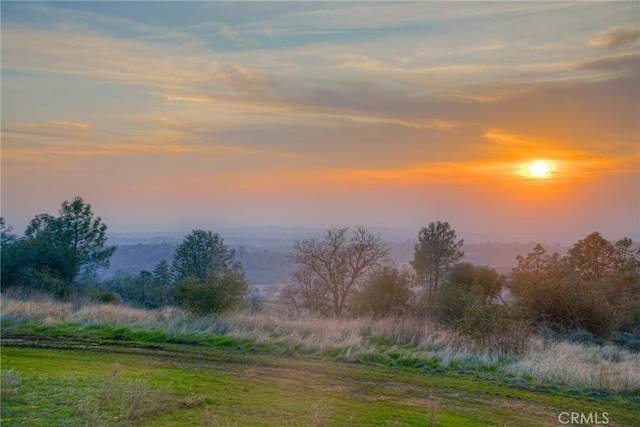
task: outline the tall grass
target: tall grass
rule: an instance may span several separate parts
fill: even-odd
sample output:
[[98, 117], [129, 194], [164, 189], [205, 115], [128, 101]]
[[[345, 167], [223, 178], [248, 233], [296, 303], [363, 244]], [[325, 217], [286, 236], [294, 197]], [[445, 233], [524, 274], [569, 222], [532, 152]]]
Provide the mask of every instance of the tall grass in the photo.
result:
[[345, 360], [386, 361], [444, 368], [490, 370], [513, 376], [589, 390], [604, 390], [621, 392], [640, 391], [640, 358], [638, 354], [610, 345], [601, 347], [558, 341], [550, 341], [534, 336], [529, 337], [522, 352], [513, 354], [479, 346], [468, 339], [426, 320], [408, 317], [377, 319], [364, 318], [350, 319], [321, 319], [311, 316], [302, 316], [293, 319], [276, 313], [257, 313], [236, 312], [222, 316], [192, 317], [180, 309], [145, 310], [107, 304], [90, 304], [75, 310], [70, 303], [59, 302], [44, 298], [23, 300], [2, 296], [1, 315], [3, 321], [28, 321], [50, 326], [59, 323], [67, 323], [79, 325], [106, 325], [136, 329], [160, 330], [171, 334], [220, 335], [251, 340], [258, 344], [271, 345], [284, 352], [335, 356]]
[[542, 381], [572, 385], [578, 388], [608, 391], [612, 390], [623, 392], [640, 391], [640, 354], [621, 349], [613, 345], [601, 346], [586, 346], [582, 344], [565, 342], [555, 342], [547, 348], [530, 352], [517, 361], [504, 367], [504, 371], [519, 376], [528, 376]]

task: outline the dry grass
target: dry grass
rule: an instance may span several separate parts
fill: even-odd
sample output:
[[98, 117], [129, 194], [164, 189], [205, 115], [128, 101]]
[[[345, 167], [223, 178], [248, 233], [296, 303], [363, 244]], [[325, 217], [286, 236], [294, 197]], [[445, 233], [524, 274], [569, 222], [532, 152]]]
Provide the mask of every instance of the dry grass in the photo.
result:
[[177, 321], [186, 317], [186, 313], [170, 307], [162, 310], [144, 310], [109, 304], [88, 304], [74, 311], [72, 304], [67, 302], [60, 302], [44, 297], [26, 300], [7, 298], [5, 295], [2, 299], [1, 310], [3, 319], [26, 319], [37, 320], [47, 325], [63, 322], [83, 324], [107, 324], [116, 326], [147, 327], [164, 326]]
[[202, 425], [206, 427], [234, 427], [238, 425], [234, 423], [231, 423], [228, 419], [224, 418], [220, 418], [212, 408], [207, 407], [203, 412], [202, 419]]
[[[442, 367], [461, 367], [467, 369], [495, 368], [507, 374], [585, 389], [626, 392], [640, 389], [640, 358], [638, 354], [609, 345], [602, 347], [563, 342], [547, 342], [533, 336], [525, 342], [523, 351], [520, 355], [504, 354], [494, 349], [480, 348], [468, 339], [425, 320], [413, 318], [361, 319], [320, 319], [310, 316], [292, 319], [280, 314], [238, 312], [223, 316], [192, 318], [180, 309], [145, 310], [107, 304], [88, 305], [74, 311], [71, 304], [45, 299], [21, 300], [3, 297], [1, 304], [2, 319], [36, 321], [50, 325], [60, 322], [84, 325], [97, 324], [157, 329], [175, 333], [196, 333], [222, 335], [250, 339], [260, 344], [275, 344], [292, 352], [311, 354], [324, 354], [328, 351], [346, 360], [392, 354], [399, 360], [437, 360]], [[132, 402], [132, 415], [136, 408]]]
[[581, 388], [600, 390], [612, 390], [626, 392], [640, 389], [640, 354], [621, 349], [610, 345], [602, 347], [563, 342], [556, 342], [546, 349], [540, 349], [530, 352], [514, 363], [504, 367], [505, 372], [520, 376], [530, 376], [537, 379], [550, 382], [570, 385]]
[[0, 402], [7, 400], [15, 393], [18, 387], [22, 383], [20, 376], [12, 369], [7, 370], [0, 371]]
[[[169, 393], [167, 389], [160, 388], [150, 389], [146, 381], [142, 380], [133, 381], [124, 379], [117, 375], [108, 378], [101, 388], [97, 397], [89, 396], [81, 397], [74, 402], [74, 410], [90, 425], [95, 426], [112, 425], [114, 420], [118, 420], [131, 422], [152, 414], [156, 414], [165, 410], [173, 404], [169, 399]], [[115, 407], [118, 414], [115, 418], [107, 416], [109, 407]]]
[[323, 427], [329, 424], [330, 418], [332, 412], [331, 408], [322, 401], [320, 401], [313, 404], [311, 408], [311, 411], [305, 424], [311, 427]]

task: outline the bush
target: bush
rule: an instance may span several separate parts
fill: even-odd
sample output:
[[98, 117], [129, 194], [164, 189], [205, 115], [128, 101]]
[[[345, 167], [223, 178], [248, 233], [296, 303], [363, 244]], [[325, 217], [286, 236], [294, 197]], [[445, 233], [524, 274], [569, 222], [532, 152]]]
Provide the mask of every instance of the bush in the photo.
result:
[[229, 272], [219, 276], [214, 274], [210, 274], [205, 283], [198, 283], [194, 277], [189, 277], [176, 287], [176, 303], [181, 307], [196, 315], [204, 315], [228, 311], [239, 306], [243, 296], [247, 290], [247, 284], [241, 276]]
[[527, 318], [531, 319], [538, 323], [544, 323], [556, 332], [563, 333], [577, 329], [583, 329], [600, 338], [606, 338], [610, 336], [616, 324], [616, 315], [614, 310], [597, 288], [597, 284], [569, 277], [541, 281], [520, 294], [517, 302]]
[[[609, 242], [596, 232], [577, 242], [563, 257], [556, 253], [550, 255], [539, 243], [526, 257], [517, 256], [518, 265], [511, 273], [511, 290], [525, 316], [540, 324], [546, 324], [556, 332], [562, 334], [581, 329], [600, 339], [608, 338], [615, 330], [628, 332], [640, 326], [640, 249], [634, 248], [631, 239], [625, 238], [615, 242]], [[584, 331], [576, 335], [585, 336]]]
[[57, 298], [65, 299], [70, 295], [70, 290], [61, 278], [51, 271], [44, 269], [37, 269], [28, 267], [21, 270], [16, 281], [15, 285], [24, 289], [28, 289], [32, 292], [39, 293], [45, 293]]
[[468, 308], [473, 305], [485, 304], [498, 296], [503, 286], [503, 279], [494, 268], [483, 266], [479, 266], [469, 263], [459, 263], [452, 270], [447, 284], [438, 291], [435, 298], [434, 311], [435, 317], [440, 323], [447, 324], [453, 323], [464, 317]]
[[100, 303], [113, 304], [119, 304], [121, 301], [121, 296], [117, 293], [113, 291], [108, 289], [103, 285], [102, 286], [89, 288], [86, 291], [86, 295], [90, 298]]
[[616, 325], [615, 329], [619, 331], [631, 332], [640, 328], [640, 293], [638, 294], [627, 293], [626, 295], [622, 296], [615, 306], [614, 311], [616, 319]]
[[569, 341], [588, 345], [595, 344], [601, 346], [605, 343], [602, 339], [597, 338], [593, 333], [581, 328], [578, 328], [569, 332], [565, 335], [565, 339]]
[[450, 284], [443, 287], [436, 293], [433, 310], [436, 320], [443, 325], [449, 325], [454, 324], [464, 317], [468, 305], [472, 304], [475, 300], [479, 299], [480, 295], [468, 291], [466, 286], [461, 284]]
[[464, 335], [470, 337], [476, 344], [481, 349], [506, 355], [513, 355], [520, 354], [526, 350], [531, 334], [530, 324], [524, 320], [517, 318], [509, 306], [488, 303], [477, 300], [465, 306], [464, 314], [454, 325], [455, 329]]
[[636, 352], [640, 352], [640, 328], [631, 333], [629, 332], [624, 332], [620, 331], [615, 333], [612, 339], [614, 343], [622, 347], [625, 347], [632, 351]]
[[385, 267], [373, 273], [362, 289], [354, 297], [354, 310], [356, 314], [367, 315], [371, 315], [375, 317], [382, 317], [392, 315], [398, 315], [406, 312], [409, 308], [409, 303], [412, 296], [410, 274], [406, 271], [401, 271], [395, 267]]

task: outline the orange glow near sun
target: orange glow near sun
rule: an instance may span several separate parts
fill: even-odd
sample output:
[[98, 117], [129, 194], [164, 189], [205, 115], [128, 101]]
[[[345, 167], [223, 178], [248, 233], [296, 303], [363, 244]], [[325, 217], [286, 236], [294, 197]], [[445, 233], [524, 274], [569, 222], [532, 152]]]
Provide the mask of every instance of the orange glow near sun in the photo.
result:
[[541, 179], [549, 178], [552, 176], [552, 172], [555, 170], [555, 166], [552, 162], [545, 160], [535, 160], [537, 161], [530, 162], [524, 165], [521, 169], [524, 173], [522, 174], [530, 178]]

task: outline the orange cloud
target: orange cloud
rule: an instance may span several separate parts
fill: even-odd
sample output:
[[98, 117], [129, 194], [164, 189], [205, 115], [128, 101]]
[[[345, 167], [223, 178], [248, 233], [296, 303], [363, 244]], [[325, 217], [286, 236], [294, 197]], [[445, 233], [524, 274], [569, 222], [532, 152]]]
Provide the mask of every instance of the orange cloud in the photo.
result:
[[197, 132], [189, 129], [183, 122], [161, 117], [160, 122], [165, 126], [152, 131], [130, 135], [99, 135], [91, 133], [88, 125], [84, 123], [47, 122], [35, 123], [8, 123], [3, 130], [3, 160], [15, 163], [23, 162], [27, 165], [36, 165], [49, 164], [51, 169], [58, 169], [60, 164], [68, 165], [74, 163], [80, 164], [86, 159], [91, 158], [100, 159], [146, 155], [170, 157], [174, 155], [219, 155], [236, 157], [241, 156], [264, 156], [292, 160], [299, 159], [298, 155], [290, 152], [224, 144], [202, 139]]
[[43, 121], [45, 122], [12, 122], [5, 125], [2, 129], [3, 133], [27, 134], [41, 136], [70, 136], [87, 133], [90, 129], [89, 124], [82, 122]]
[[582, 180], [598, 175], [602, 175], [626, 173], [637, 173], [639, 169], [637, 159], [637, 154], [625, 154], [614, 156], [576, 149], [559, 141], [512, 134], [496, 129], [485, 132], [484, 137], [495, 144], [489, 148], [498, 156], [502, 156], [517, 166], [517, 175], [525, 177], [529, 176], [525, 169], [531, 161], [545, 160], [553, 165], [552, 177], [566, 181]]

